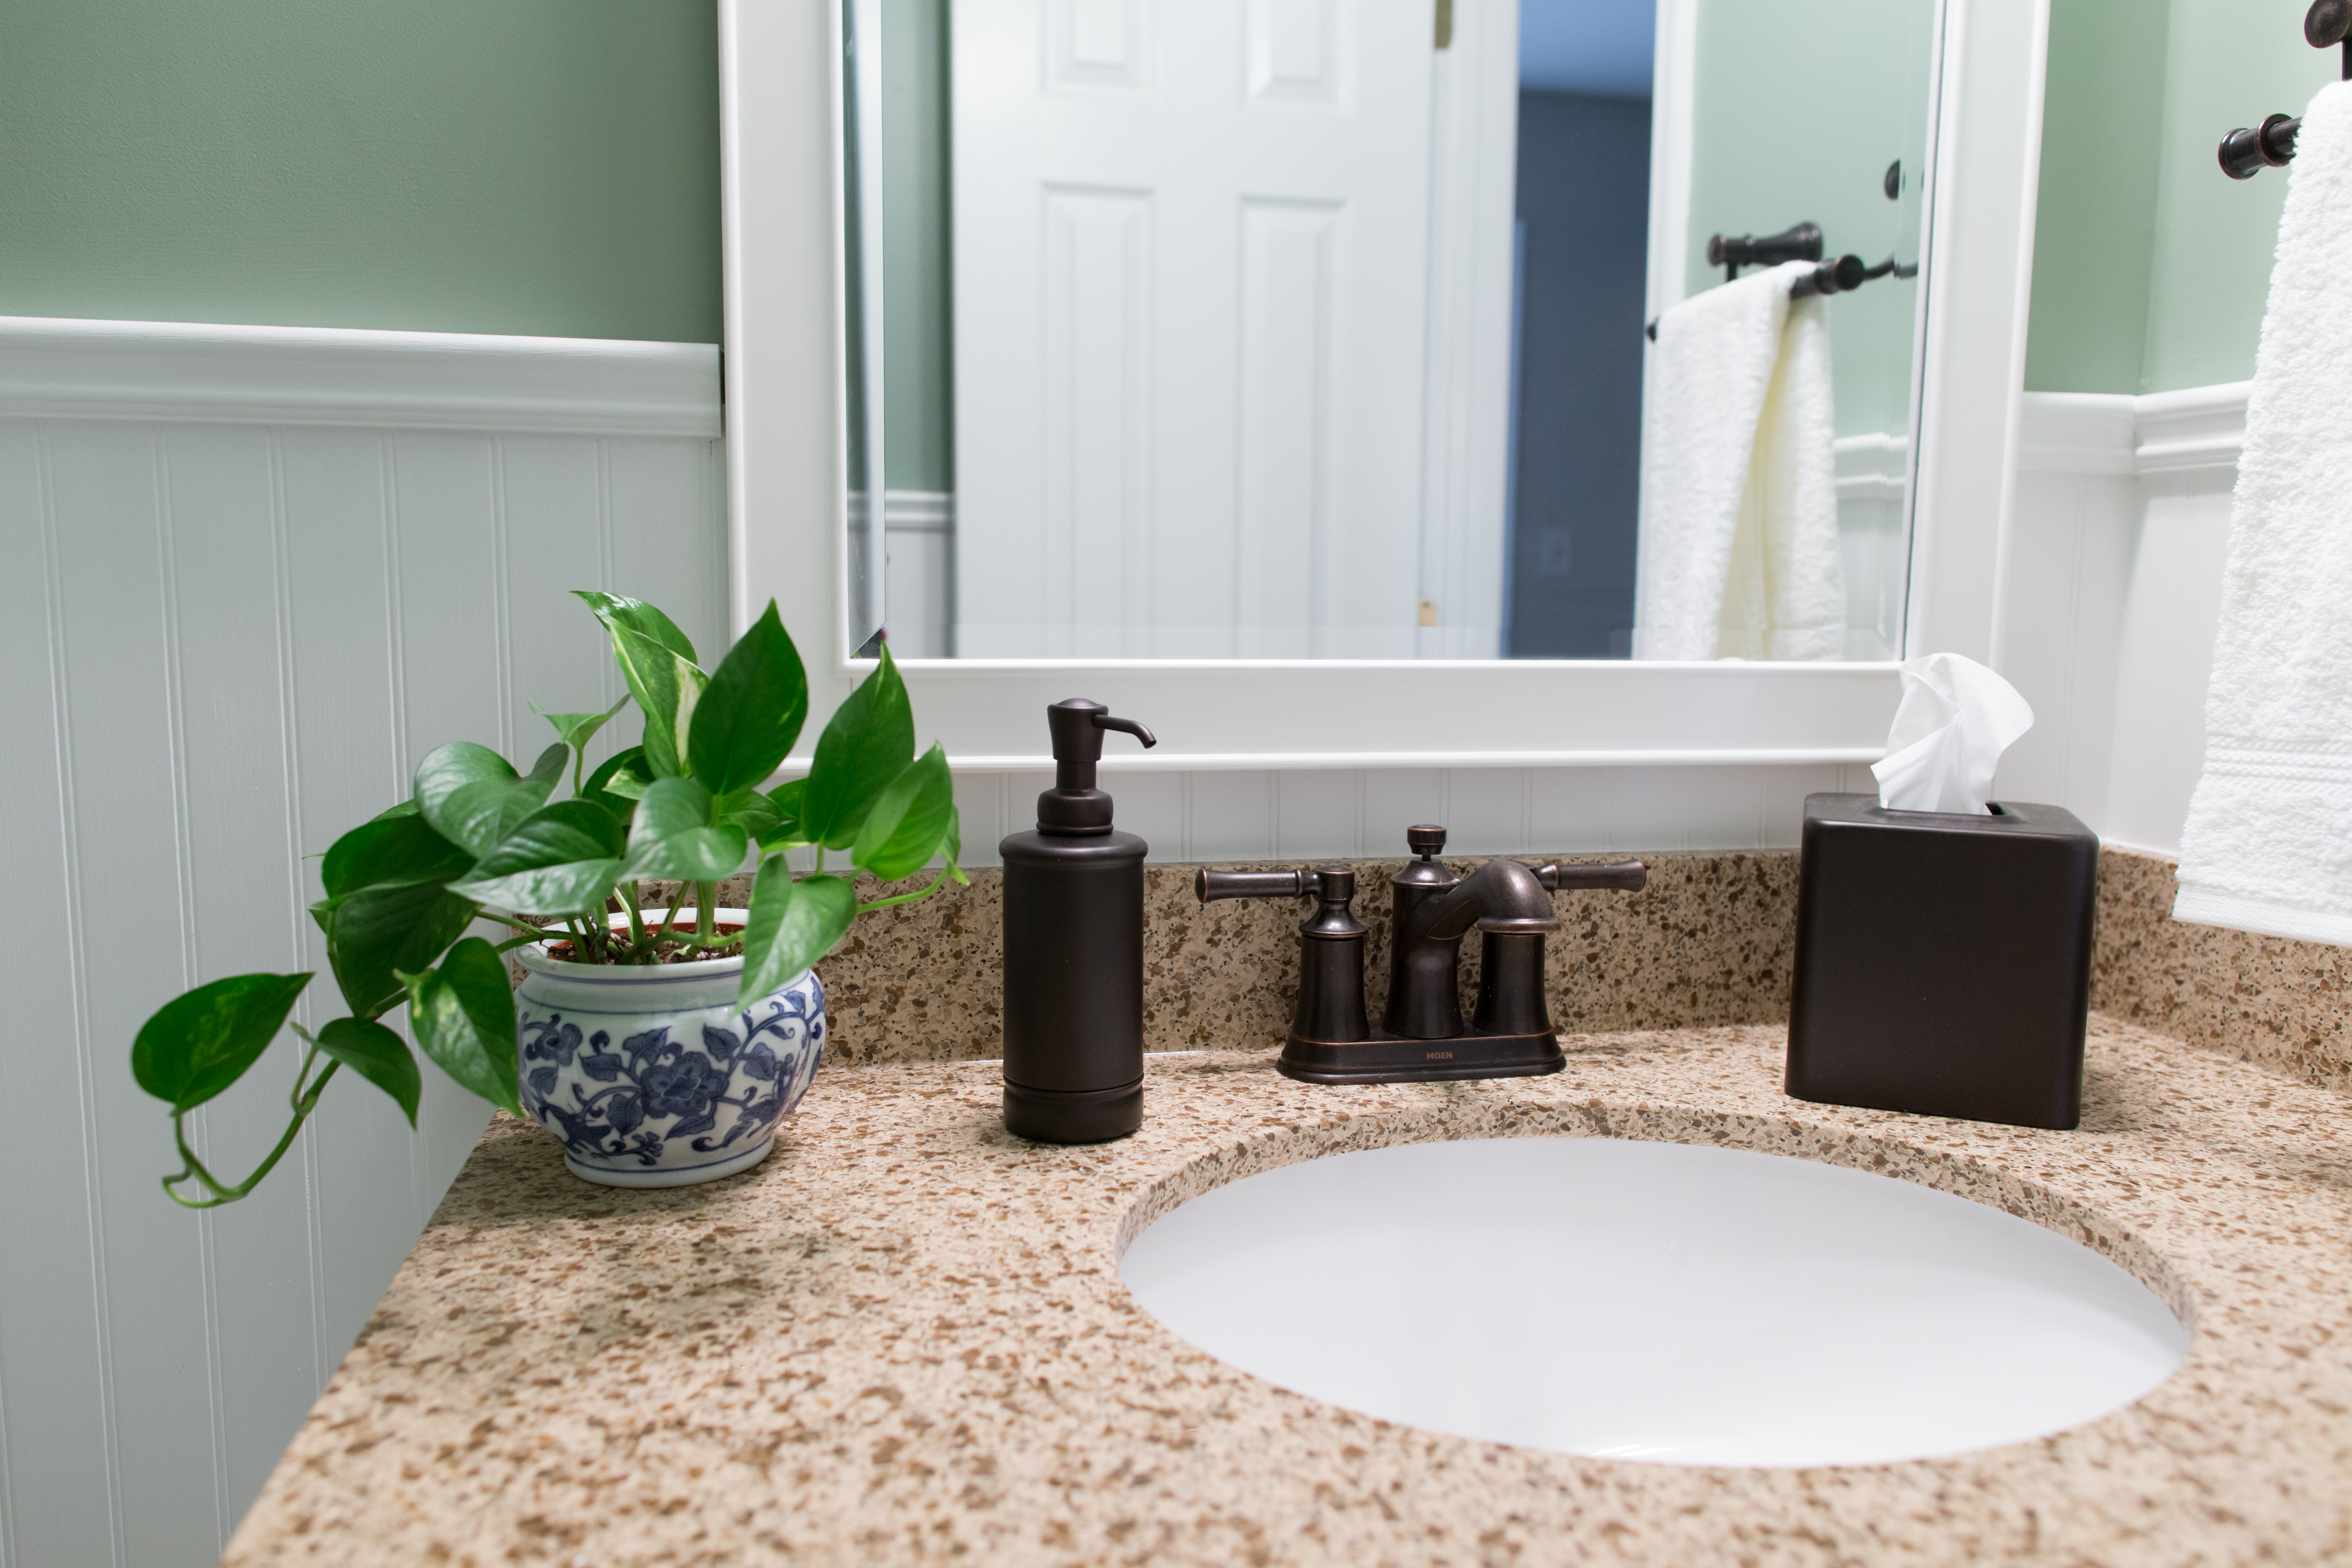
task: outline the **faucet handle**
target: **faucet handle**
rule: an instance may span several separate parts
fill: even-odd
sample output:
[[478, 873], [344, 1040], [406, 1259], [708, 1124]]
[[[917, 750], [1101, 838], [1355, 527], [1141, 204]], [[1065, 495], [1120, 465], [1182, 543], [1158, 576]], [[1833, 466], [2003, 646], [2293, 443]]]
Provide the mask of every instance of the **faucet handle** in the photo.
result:
[[1585, 889], [1612, 889], [1640, 892], [1646, 884], [1646, 867], [1641, 861], [1632, 860], [1611, 862], [1551, 862], [1531, 868], [1543, 887], [1549, 891]]
[[1303, 870], [1264, 872], [1220, 871], [1203, 867], [1197, 873], [1194, 884], [1196, 895], [1202, 904], [1223, 899], [1311, 896], [1318, 893], [1319, 878], [1318, 872]]

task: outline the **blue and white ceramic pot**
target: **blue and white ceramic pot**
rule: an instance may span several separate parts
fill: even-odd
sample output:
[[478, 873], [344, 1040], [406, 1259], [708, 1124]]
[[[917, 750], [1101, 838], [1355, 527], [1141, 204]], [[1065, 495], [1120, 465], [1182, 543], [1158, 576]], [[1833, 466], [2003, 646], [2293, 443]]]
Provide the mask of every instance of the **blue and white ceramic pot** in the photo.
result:
[[746, 1007], [735, 1002], [744, 961], [739, 956], [643, 967], [584, 965], [554, 959], [536, 946], [516, 950], [526, 974], [517, 992], [520, 1102], [525, 1111], [562, 1142], [570, 1170], [589, 1181], [620, 1186], [668, 1186], [709, 1181], [747, 1169], [770, 1152], [778, 1123], [798, 1104], [819, 1064], [826, 1028], [822, 987], [811, 969]]

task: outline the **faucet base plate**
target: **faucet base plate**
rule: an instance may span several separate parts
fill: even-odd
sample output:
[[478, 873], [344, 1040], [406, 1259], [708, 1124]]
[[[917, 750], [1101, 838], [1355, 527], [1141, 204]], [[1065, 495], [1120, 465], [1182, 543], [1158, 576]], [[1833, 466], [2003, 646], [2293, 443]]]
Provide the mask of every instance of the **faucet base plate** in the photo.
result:
[[1501, 1035], [1469, 1033], [1440, 1040], [1412, 1039], [1392, 1035], [1376, 1027], [1373, 1040], [1341, 1042], [1310, 1040], [1293, 1035], [1286, 1041], [1276, 1066], [1281, 1074], [1300, 1082], [1339, 1084], [1458, 1081], [1540, 1075], [1559, 1071], [1565, 1064], [1554, 1033]]

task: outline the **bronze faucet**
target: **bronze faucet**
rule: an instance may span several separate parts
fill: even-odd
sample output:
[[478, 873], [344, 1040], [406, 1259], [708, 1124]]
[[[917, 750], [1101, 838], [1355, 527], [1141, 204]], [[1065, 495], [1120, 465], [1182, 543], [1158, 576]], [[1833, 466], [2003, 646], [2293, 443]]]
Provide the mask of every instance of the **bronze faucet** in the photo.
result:
[[[1528, 866], [1514, 860], [1495, 859], [1462, 879], [1434, 857], [1444, 848], [1445, 829], [1423, 823], [1407, 830], [1408, 845], [1419, 856], [1391, 879], [1392, 953], [1388, 1000], [1378, 1027], [1368, 1018], [1362, 974], [1366, 926], [1352, 915], [1355, 873], [1344, 864], [1279, 872], [1200, 871], [1194, 887], [1202, 904], [1226, 898], [1313, 896], [1319, 905], [1302, 925], [1300, 988], [1293, 1025], [1276, 1066], [1285, 1075], [1307, 1082], [1337, 1083], [1437, 1081], [1535, 1075], [1557, 1071], [1565, 1063], [1549, 1018], [1544, 989], [1544, 938], [1560, 928], [1549, 895], [1561, 888], [1642, 889], [1647, 874], [1640, 861]], [[1466, 1021], [1462, 1011], [1458, 977], [1459, 943], [1474, 925], [1483, 934], [1482, 970], [1476, 1001]]]

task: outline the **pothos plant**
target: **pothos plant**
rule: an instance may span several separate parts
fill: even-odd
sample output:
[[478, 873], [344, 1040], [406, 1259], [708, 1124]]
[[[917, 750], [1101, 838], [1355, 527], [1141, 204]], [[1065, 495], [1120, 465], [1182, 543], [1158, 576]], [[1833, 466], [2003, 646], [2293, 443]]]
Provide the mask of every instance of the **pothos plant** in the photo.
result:
[[[413, 797], [340, 837], [322, 857], [323, 898], [311, 906], [346, 1013], [314, 1029], [290, 1026], [305, 1046], [285, 1134], [252, 1175], [232, 1185], [215, 1178], [188, 1144], [184, 1117], [236, 1082], [275, 1040], [313, 975], [250, 974], [213, 980], [170, 1001], [142, 1026], [131, 1051], [135, 1081], [169, 1107], [182, 1170], [162, 1180], [166, 1194], [188, 1207], [212, 1207], [247, 1197], [283, 1156], [341, 1066], [388, 1093], [415, 1125], [422, 1076], [408, 1045], [383, 1019], [404, 1003], [415, 1044], [460, 1086], [518, 1115], [517, 1019], [502, 952], [529, 943], [563, 939], [574, 962], [650, 966], [742, 949], [741, 1001], [770, 994], [833, 949], [858, 913], [926, 897], [960, 871], [960, 830], [946, 756], [937, 744], [918, 758], [908, 695], [889, 653], [827, 721], [805, 778], [762, 791], [802, 731], [809, 706], [804, 669], [772, 603], [712, 672], [704, 672], [688, 636], [659, 609], [633, 598], [579, 592], [607, 630], [629, 694], [604, 713], [545, 715], [560, 737], [522, 773], [489, 747], [461, 740], [434, 749], [415, 771]], [[721, 929], [715, 919], [717, 883], [742, 868], [754, 841], [761, 852], [742, 925]], [[643, 741], [587, 770], [586, 749], [602, 727], [633, 701], [643, 716]], [[909, 877], [938, 858], [943, 869], [920, 890], [859, 904], [853, 878], [860, 871], [886, 883]], [[645, 915], [645, 883], [695, 884], [693, 925], [679, 925], [678, 897], [656, 921]], [[814, 870], [796, 876], [784, 852], [814, 846]], [[518, 933], [499, 943], [467, 933], [480, 920]], [[847, 852], [849, 876], [824, 871], [826, 853]], [[571, 795], [551, 800], [569, 772]]]

